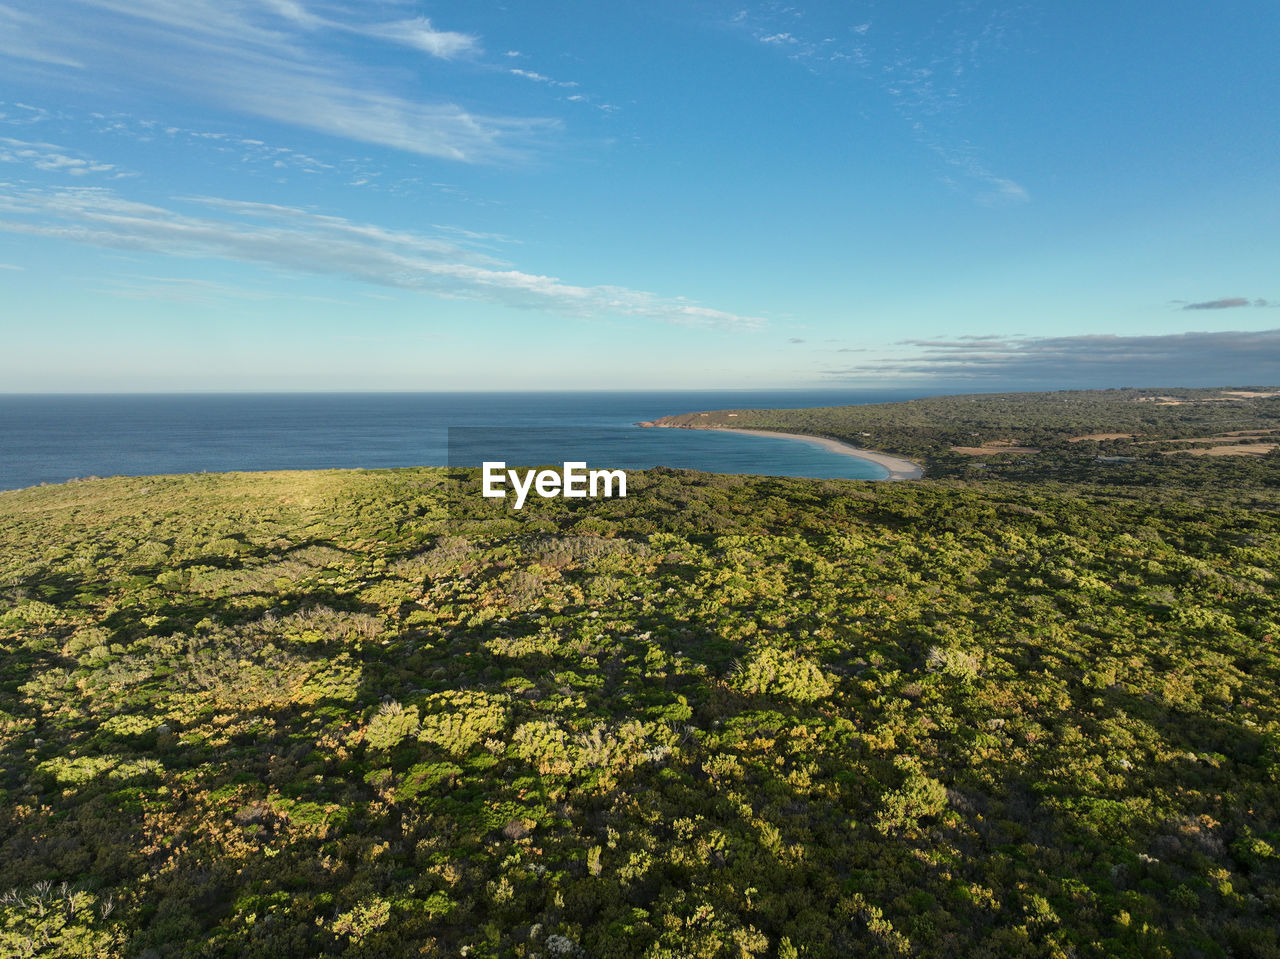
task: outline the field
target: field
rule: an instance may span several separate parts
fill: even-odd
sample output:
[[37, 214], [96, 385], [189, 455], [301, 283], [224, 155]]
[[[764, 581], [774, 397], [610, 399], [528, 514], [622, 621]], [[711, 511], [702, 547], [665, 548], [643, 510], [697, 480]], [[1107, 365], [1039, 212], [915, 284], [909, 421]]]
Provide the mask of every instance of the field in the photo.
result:
[[[1280, 618], [1276, 458], [1168, 456], [1127, 436], [1069, 441], [1089, 433], [1133, 433], [1148, 441], [1176, 414], [1197, 438], [1266, 428], [1275, 399], [1242, 396], [1250, 422], [1234, 427], [1185, 398], [1135, 403], [1132, 418], [1081, 415], [1017, 429], [1008, 422], [896, 423], [897, 444], [858, 437], [869, 418], [822, 431], [891, 452], [924, 456], [933, 479], [893, 484], [723, 476], [658, 469], [632, 475], [625, 501], [532, 501], [518, 514], [457, 491], [443, 469], [94, 479], [0, 494], [0, 955], [161, 957], [480, 956], [702, 957], [983, 956], [1280, 957]], [[1032, 482], [994, 478], [944, 447], [992, 441], [1039, 447], [1059, 469]], [[749, 425], [813, 430], [813, 411]], [[1135, 462], [1099, 463], [1113, 449]]]

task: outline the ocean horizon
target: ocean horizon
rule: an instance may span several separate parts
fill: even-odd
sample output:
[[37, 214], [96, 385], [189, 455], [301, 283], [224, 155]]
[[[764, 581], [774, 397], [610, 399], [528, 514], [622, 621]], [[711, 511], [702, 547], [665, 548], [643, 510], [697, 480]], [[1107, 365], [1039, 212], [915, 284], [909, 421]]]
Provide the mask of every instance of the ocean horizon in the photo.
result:
[[[714, 472], [882, 480], [887, 471], [873, 463], [792, 440], [706, 431], [642, 429], [635, 424], [678, 413], [729, 408], [778, 409], [894, 402], [932, 394], [907, 390], [749, 390], [500, 392], [17, 394], [0, 395], [0, 489], [8, 490], [93, 476], [306, 469], [480, 465], [480, 458], [508, 458], [529, 465], [583, 459], [599, 467], [635, 469], [663, 466]], [[475, 462], [460, 462], [458, 450], [464, 446]]]

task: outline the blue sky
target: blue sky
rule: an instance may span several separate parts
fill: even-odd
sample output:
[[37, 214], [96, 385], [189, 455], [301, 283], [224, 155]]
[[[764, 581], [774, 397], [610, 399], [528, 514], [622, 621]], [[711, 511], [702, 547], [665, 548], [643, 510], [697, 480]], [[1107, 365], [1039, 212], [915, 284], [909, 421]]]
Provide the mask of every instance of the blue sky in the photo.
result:
[[1226, 3], [845, 2], [740, 4], [705, 0], [654, 0], [645, 4], [248, 0], [0, 0], [0, 391], [487, 389], [853, 386], [966, 388], [1280, 383], [1280, 15], [1273, 1]]

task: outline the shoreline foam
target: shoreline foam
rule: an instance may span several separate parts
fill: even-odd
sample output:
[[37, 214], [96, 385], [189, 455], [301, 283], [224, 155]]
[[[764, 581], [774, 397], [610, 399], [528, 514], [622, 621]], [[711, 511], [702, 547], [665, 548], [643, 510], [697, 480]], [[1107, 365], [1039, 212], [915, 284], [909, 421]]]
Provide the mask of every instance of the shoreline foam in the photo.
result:
[[888, 471], [888, 475], [882, 481], [899, 481], [919, 479], [924, 476], [923, 467], [908, 459], [859, 448], [843, 442], [815, 435], [728, 427], [699, 426], [695, 427], [669, 426], [655, 422], [644, 425], [658, 428], [697, 429], [756, 436], [797, 440], [820, 446], [832, 452], [861, 459], [875, 463]]

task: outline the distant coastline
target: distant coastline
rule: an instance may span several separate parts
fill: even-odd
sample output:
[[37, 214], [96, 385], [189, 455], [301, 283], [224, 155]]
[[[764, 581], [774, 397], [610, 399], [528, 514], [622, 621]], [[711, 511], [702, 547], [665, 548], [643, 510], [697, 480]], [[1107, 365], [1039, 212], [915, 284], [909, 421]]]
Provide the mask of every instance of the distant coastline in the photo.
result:
[[697, 429], [763, 437], [781, 438], [805, 442], [822, 447], [828, 451], [865, 460], [876, 464], [887, 470], [889, 474], [881, 481], [899, 481], [921, 479], [924, 475], [924, 470], [920, 465], [910, 460], [856, 447], [843, 442], [824, 437], [807, 434], [712, 426], [676, 426], [657, 421], [638, 424], [643, 427], [677, 429]]
[[485, 459], [505, 459], [525, 465], [579, 461], [638, 470], [653, 465], [728, 474], [766, 473], [783, 476], [863, 478], [882, 472], [871, 464], [815, 447], [779, 444], [762, 460], [757, 438], [647, 432], [638, 436], [633, 423], [661, 418], [672, 410], [735, 407], [769, 410], [894, 402], [895, 394], [872, 391], [709, 391], [486, 393], [0, 395], [0, 490], [63, 482], [73, 477], [350, 468], [377, 469], [448, 464], [452, 435], [460, 456], [468, 443], [478, 452], [489, 441], [505, 446], [504, 456], [473, 456], [475, 466]]

